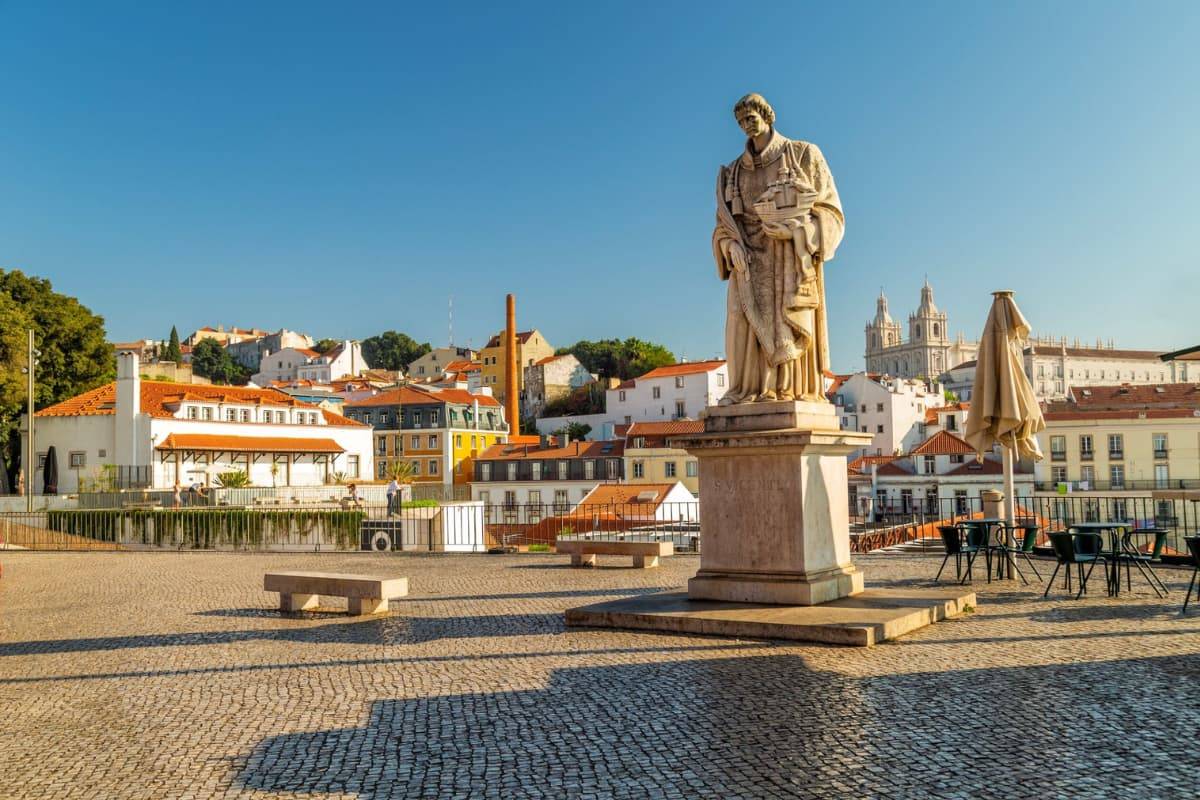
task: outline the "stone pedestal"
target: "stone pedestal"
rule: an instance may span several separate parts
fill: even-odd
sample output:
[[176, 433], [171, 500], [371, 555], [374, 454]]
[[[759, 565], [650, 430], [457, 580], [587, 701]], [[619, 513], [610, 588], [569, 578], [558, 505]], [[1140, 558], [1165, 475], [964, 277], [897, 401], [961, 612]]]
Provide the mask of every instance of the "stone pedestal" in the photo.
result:
[[700, 516], [703, 526], [700, 570], [687, 586], [690, 599], [789, 605], [817, 605], [862, 592], [864, 576], [851, 564], [848, 521], [847, 454], [868, 445], [872, 435], [839, 430], [834, 407], [827, 403], [771, 402], [708, 408], [705, 414], [705, 434], [674, 438], [671, 445], [689, 450], [700, 462]]

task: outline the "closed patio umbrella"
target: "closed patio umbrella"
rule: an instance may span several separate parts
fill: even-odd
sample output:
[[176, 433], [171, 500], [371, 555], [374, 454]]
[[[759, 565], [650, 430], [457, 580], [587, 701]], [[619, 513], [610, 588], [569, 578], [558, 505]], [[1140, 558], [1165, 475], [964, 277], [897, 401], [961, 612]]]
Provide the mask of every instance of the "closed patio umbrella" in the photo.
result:
[[43, 471], [44, 485], [43, 495], [54, 495], [58, 493], [58, 469], [56, 451], [55, 446], [50, 446], [47, 451], [45, 463]]
[[1003, 449], [1003, 465], [1006, 523], [1012, 527], [1015, 518], [1014, 463], [1015, 458], [1043, 459], [1036, 435], [1045, 425], [1036, 394], [1024, 371], [1023, 345], [1032, 329], [1013, 299], [1013, 291], [993, 291], [994, 298], [979, 345], [978, 357], [965, 438], [981, 456], [999, 443]]
[[3, 459], [0, 457], [0, 495], [6, 495], [12, 492], [8, 474], [8, 467], [4, 463]]

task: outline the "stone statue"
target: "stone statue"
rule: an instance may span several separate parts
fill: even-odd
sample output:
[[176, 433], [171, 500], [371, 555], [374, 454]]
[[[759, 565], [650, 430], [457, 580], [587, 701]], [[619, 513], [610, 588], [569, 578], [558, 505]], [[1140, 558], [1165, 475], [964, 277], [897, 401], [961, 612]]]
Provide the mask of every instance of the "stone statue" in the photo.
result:
[[748, 138], [743, 155], [720, 170], [717, 185], [717, 219], [712, 246], [720, 278], [729, 281], [726, 329], [726, 354], [731, 384], [720, 405], [774, 400], [824, 402], [823, 372], [829, 365], [822, 265], [833, 257], [843, 235], [844, 219], [838, 194], [825, 159], [814, 144], [785, 138], [774, 129], [775, 111], [760, 94], [748, 94], [736, 103], [733, 114]]

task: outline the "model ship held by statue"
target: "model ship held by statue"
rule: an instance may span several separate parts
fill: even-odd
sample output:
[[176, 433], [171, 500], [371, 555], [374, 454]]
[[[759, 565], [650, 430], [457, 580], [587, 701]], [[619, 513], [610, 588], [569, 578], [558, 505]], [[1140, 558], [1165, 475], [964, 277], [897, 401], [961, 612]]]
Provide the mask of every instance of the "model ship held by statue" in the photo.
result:
[[712, 241], [719, 276], [729, 281], [726, 330], [726, 353], [731, 383], [721, 405], [759, 401], [790, 400], [824, 402], [823, 373], [830, 366], [822, 268], [831, 259], [843, 235], [844, 221], [836, 187], [824, 158], [815, 144], [788, 139], [774, 130], [775, 111], [760, 94], [748, 94], [735, 105], [735, 117], [748, 138], [743, 155], [720, 170], [717, 187], [717, 222]]

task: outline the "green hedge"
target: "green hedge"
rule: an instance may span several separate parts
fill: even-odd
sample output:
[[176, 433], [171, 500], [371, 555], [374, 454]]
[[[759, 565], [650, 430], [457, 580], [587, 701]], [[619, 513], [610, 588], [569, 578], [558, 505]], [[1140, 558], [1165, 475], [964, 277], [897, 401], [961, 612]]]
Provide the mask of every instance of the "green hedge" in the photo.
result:
[[358, 549], [361, 525], [367, 514], [361, 511], [323, 510], [259, 510], [214, 508], [210, 509], [129, 509], [49, 511], [47, 525], [52, 530], [99, 540], [166, 547], [205, 549], [227, 546], [255, 549], [263, 546], [302, 542], [310, 533], [321, 532], [323, 542], [340, 549]]

